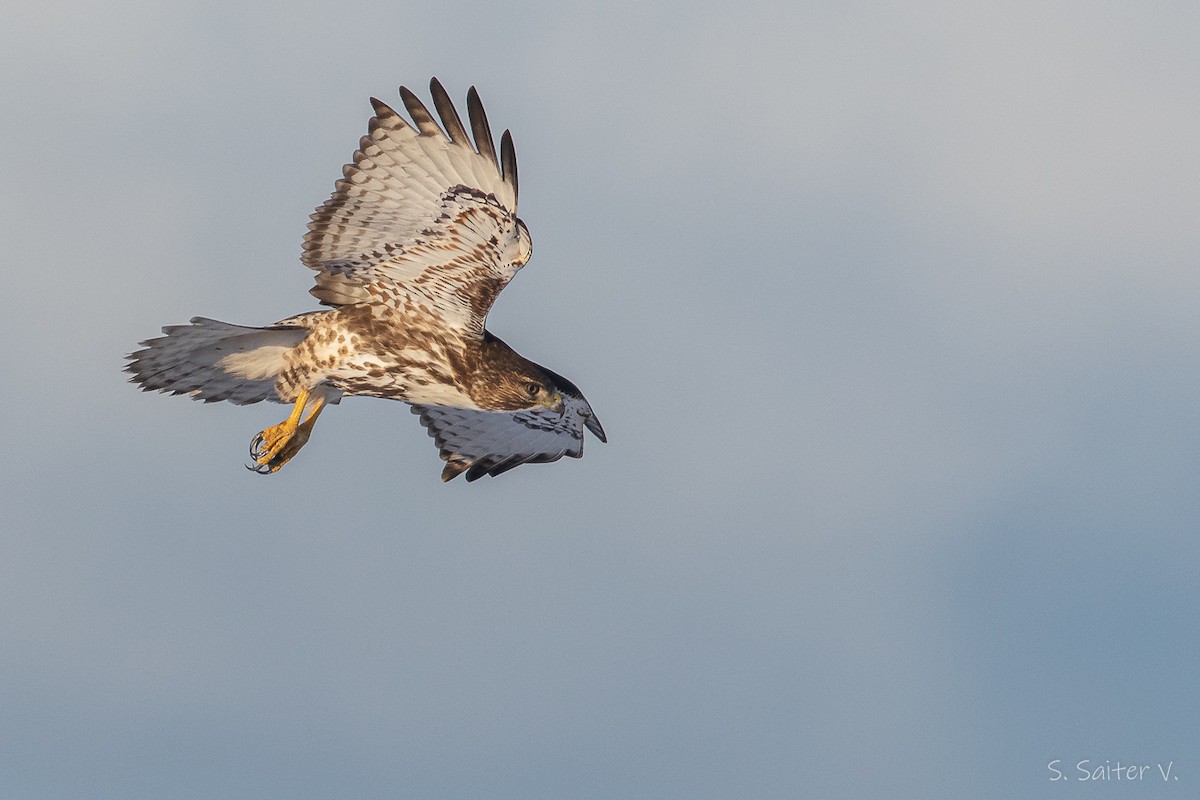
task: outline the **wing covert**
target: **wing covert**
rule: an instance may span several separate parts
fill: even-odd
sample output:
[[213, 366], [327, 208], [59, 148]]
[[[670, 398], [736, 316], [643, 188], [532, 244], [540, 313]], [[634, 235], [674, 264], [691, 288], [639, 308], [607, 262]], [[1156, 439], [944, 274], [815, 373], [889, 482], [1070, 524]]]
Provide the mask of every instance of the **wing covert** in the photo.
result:
[[413, 405], [412, 409], [437, 445], [445, 465], [442, 474], [442, 481], [448, 481], [465, 472], [468, 483], [486, 475], [496, 476], [523, 464], [553, 462], [565, 456], [579, 458], [583, 453], [583, 431], [586, 426], [604, 441], [603, 432], [585, 400], [564, 396], [565, 406], [562, 414], [546, 409], [496, 412], [438, 406]]
[[528, 259], [533, 248], [526, 228], [517, 218], [516, 160], [508, 130], [503, 134], [499, 159], [477, 91], [468, 92], [469, 134], [443, 86], [434, 78], [429, 86], [441, 124], [415, 94], [403, 86], [399, 91], [411, 124], [387, 104], [372, 98], [375, 115], [330, 199], [312, 213], [300, 260], [318, 273], [312, 293], [325, 305], [384, 302], [434, 315], [445, 325], [482, 334], [483, 320], [499, 292]]

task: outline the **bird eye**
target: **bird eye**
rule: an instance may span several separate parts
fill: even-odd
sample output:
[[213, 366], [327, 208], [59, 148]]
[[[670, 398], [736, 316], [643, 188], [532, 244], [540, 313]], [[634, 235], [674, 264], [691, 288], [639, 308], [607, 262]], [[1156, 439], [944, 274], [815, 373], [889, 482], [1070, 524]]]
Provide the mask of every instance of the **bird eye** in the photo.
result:
[[526, 383], [526, 390], [531, 398], [535, 398], [541, 393], [541, 386], [534, 382]]

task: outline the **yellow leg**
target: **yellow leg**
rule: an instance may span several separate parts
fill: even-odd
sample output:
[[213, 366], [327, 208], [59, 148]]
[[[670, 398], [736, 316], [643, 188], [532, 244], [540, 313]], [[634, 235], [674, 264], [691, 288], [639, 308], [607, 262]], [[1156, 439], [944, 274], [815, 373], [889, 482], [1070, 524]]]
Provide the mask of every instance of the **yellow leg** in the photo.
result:
[[253, 471], [263, 474], [274, 473], [295, 456], [308, 440], [317, 418], [325, 405], [325, 398], [321, 395], [313, 399], [312, 410], [304, 421], [300, 421], [310, 397], [309, 390], [302, 390], [298, 397], [288, 418], [279, 424], [265, 429], [255, 436], [251, 443], [250, 452], [255, 464], [247, 466]]

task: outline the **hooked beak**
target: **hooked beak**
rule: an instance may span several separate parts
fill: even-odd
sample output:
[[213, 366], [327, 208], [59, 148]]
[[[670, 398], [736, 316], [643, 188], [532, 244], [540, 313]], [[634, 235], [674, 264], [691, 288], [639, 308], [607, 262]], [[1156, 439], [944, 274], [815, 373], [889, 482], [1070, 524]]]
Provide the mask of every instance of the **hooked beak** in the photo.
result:
[[607, 439], [603, 429], [597, 417], [593, 414], [588, 414], [585, 418], [585, 427], [592, 432], [601, 442], [606, 443]]

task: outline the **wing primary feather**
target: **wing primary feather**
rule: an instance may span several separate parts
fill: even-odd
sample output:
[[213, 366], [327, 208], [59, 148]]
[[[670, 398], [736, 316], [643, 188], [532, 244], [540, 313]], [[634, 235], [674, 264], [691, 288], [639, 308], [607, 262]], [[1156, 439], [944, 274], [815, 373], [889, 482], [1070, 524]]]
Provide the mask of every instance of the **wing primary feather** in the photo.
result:
[[501, 153], [502, 175], [504, 181], [511, 184], [513, 188], [514, 203], [518, 196], [518, 176], [515, 149], [510, 131], [506, 129], [503, 133], [501, 139]]
[[477, 460], [471, 464], [466, 473], [466, 481], [470, 483], [488, 474], [491, 467], [491, 461], [487, 458]]
[[468, 469], [470, 465], [466, 463], [456, 462], [447, 462], [441, 474], [441, 480], [446, 483]]
[[378, 127], [380, 123], [386, 120], [391, 124], [399, 124], [400, 127], [407, 127], [407, 124], [399, 114], [386, 103], [374, 97], [370, 97], [370, 101], [376, 116], [369, 122], [369, 131], [372, 132]]
[[492, 163], [499, 166], [494, 144], [485, 112], [476, 89], [473, 85], [468, 92], [468, 113], [477, 151], [482, 155], [490, 159]]
[[500, 475], [514, 468], [530, 462], [534, 458], [528, 454], [521, 454], [509, 457], [491, 466], [487, 471], [490, 476], [495, 477]]
[[422, 135], [445, 135], [421, 100], [410, 90], [404, 86], [400, 86], [399, 92], [407, 110]]
[[470, 140], [454, 105], [442, 84], [434, 77], [429, 84], [434, 103], [446, 131], [453, 142], [470, 146]]

